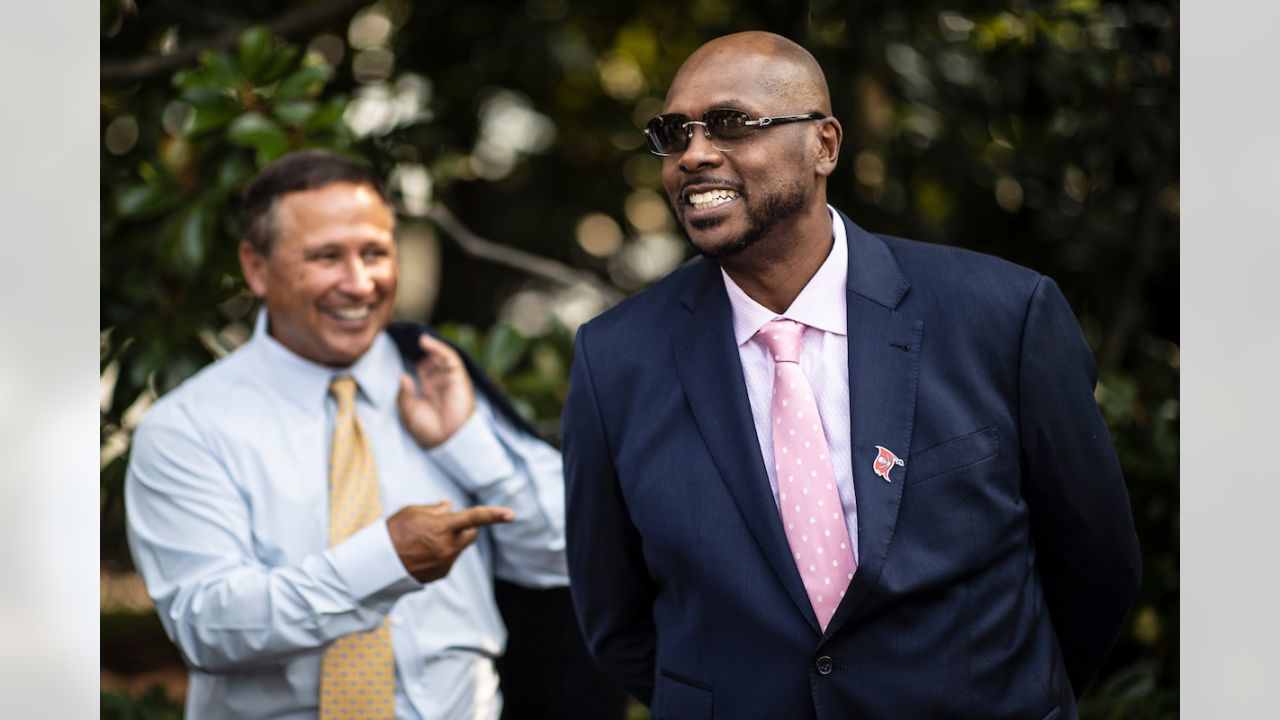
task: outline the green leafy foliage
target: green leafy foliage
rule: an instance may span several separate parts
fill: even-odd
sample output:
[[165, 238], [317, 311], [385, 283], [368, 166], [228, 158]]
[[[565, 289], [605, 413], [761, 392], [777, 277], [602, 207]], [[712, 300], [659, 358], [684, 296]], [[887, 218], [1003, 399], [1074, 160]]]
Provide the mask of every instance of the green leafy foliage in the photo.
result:
[[1080, 705], [1080, 716], [1082, 720], [1162, 720], [1179, 717], [1177, 689], [1162, 685], [1160, 679], [1162, 673], [1156, 664], [1149, 662], [1137, 662], [1118, 671], [1101, 683]]
[[[333, 71], [257, 26], [246, 31], [233, 52], [203, 52], [196, 67], [178, 71], [171, 80], [141, 92], [103, 88], [104, 122], [132, 110], [143, 129], [132, 151], [119, 155], [104, 151], [102, 158], [102, 367], [116, 378], [102, 415], [103, 442], [127, 432], [125, 416], [129, 408], [150, 393], [164, 394], [234, 345], [235, 336], [243, 336], [252, 305], [245, 295], [236, 257], [239, 234], [237, 215], [242, 186], [259, 168], [289, 150], [310, 146], [350, 150], [353, 136], [340, 119], [348, 101], [340, 93], [319, 98]], [[104, 563], [127, 565], [122, 533], [123, 456], [104, 465], [102, 520]]]
[[161, 686], [153, 686], [138, 697], [119, 692], [100, 692], [100, 719], [105, 720], [178, 720], [183, 717], [181, 706], [168, 697]]
[[486, 333], [472, 326], [451, 323], [440, 326], [441, 333], [478, 362], [484, 370], [508, 395], [517, 411], [547, 438], [558, 439], [560, 430], [560, 414], [567, 391], [569, 365], [572, 355], [572, 336], [563, 326], [557, 325], [543, 336], [530, 338], [522, 335], [507, 323], [497, 323]]
[[[377, 0], [355, 17], [341, 16], [294, 39], [339, 48], [333, 68], [257, 28], [226, 51], [205, 51], [195, 66], [102, 88], [102, 368], [115, 382], [103, 411], [103, 448], [119, 447], [127, 411], [147, 388], [163, 393], [244, 337], [251, 308], [235, 266], [236, 196], [258, 167], [288, 149], [316, 145], [355, 151], [388, 170], [399, 162], [420, 163], [433, 179], [433, 195], [478, 234], [566, 264], [631, 290], [644, 285], [617, 277], [615, 257], [594, 256], [573, 240], [587, 212], [612, 216], [624, 232], [624, 255], [642, 233], [628, 209], [635, 197], [660, 192], [659, 161], [644, 154], [639, 127], [661, 107], [666, 86], [684, 57], [712, 36], [750, 28], [777, 31], [811, 48], [826, 72], [834, 110], [845, 131], [839, 166], [829, 182], [830, 201], [867, 229], [993, 253], [1054, 277], [1076, 310], [1101, 368], [1098, 398], [1124, 466], [1142, 544], [1145, 576], [1139, 601], [1105, 669], [1080, 707], [1086, 718], [1176, 718], [1178, 649], [1178, 4], [1172, 0], [929, 0], [917, 3], [754, 0], [643, 1], [581, 6], [555, 0], [534, 0], [514, 6], [499, 0]], [[521, 411], [554, 436], [565, 388], [572, 335], [559, 326], [531, 338], [497, 322], [497, 309], [529, 276], [445, 246], [435, 319], [515, 397]], [[280, 6], [240, 0], [204, 7], [145, 6], [110, 0], [103, 4], [104, 60], [154, 55], [170, 31], [185, 42], [303, 4], [292, 0]], [[516, 152], [508, 166], [487, 161], [486, 104], [505, 91], [539, 113], [553, 131], [542, 149]], [[415, 76], [425, 88], [424, 112], [367, 130], [358, 147], [342, 116], [366, 90], [390, 96]], [[107, 454], [103, 474], [103, 562], [127, 565], [118, 500], [124, 456]], [[111, 146], [115, 123], [132, 120], [136, 140]]]

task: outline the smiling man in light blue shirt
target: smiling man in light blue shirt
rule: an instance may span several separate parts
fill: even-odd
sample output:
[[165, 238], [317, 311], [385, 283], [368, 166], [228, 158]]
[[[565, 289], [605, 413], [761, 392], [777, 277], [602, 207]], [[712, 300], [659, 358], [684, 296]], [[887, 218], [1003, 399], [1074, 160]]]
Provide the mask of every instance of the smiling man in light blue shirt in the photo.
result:
[[[562, 466], [556, 450], [521, 429], [474, 387], [461, 358], [448, 346], [424, 334], [425, 359], [410, 369], [385, 331], [393, 307], [397, 276], [392, 214], [379, 180], [367, 166], [318, 150], [286, 156], [266, 168], [245, 193], [246, 239], [239, 252], [249, 287], [265, 301], [252, 340], [157, 402], [135, 433], [126, 489], [130, 546], [163, 624], [190, 667], [188, 718], [316, 718], [322, 654], [336, 638], [374, 629], [389, 619], [395, 663], [394, 713], [401, 718], [498, 718], [502, 704], [492, 660], [502, 652], [507, 635], [493, 597], [494, 576], [535, 588], [565, 585]], [[329, 456], [337, 412], [329, 383], [343, 375], [356, 379], [356, 411], [374, 459], [383, 517], [334, 545], [329, 544]]]

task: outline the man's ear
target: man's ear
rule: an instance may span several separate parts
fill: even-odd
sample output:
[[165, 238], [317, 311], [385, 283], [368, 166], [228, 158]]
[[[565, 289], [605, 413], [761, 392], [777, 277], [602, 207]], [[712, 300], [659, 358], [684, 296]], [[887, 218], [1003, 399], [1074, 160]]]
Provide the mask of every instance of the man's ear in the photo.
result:
[[242, 240], [238, 248], [238, 255], [242, 270], [249, 288], [259, 298], [265, 297], [267, 288], [266, 271], [267, 258], [256, 250], [247, 240]]
[[837, 119], [832, 116], [821, 121], [818, 139], [820, 144], [816, 170], [818, 174], [824, 177], [829, 176], [835, 171], [842, 139], [842, 127]]

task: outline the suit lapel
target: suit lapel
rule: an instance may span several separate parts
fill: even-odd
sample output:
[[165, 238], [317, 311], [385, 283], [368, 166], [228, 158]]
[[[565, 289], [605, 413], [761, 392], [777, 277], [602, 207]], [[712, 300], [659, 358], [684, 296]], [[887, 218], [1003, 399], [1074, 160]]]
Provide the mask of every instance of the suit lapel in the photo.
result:
[[700, 432], [724, 483], [758, 544], [793, 601], [817, 633], [819, 628], [789, 549], [762, 461], [733, 330], [732, 312], [716, 263], [698, 259], [703, 266], [701, 276], [691, 284], [683, 299], [690, 312], [674, 330], [675, 365]]
[[886, 243], [860, 229], [842, 215], [849, 244], [849, 277], [847, 289], [848, 353], [850, 393], [852, 467], [857, 511], [859, 563], [854, 579], [823, 638], [832, 636], [859, 607], [878, 583], [895, 530], [907, 467], [889, 471], [890, 482], [875, 474], [873, 464], [881, 445], [903, 459], [908, 457], [912, 436], [923, 322], [895, 309], [910, 289]]

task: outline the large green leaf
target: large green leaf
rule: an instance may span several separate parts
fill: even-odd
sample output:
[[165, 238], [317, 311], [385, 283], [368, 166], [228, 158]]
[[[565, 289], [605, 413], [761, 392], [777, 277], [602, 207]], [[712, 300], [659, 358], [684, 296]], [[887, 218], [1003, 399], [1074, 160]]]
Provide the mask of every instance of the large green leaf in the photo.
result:
[[342, 117], [347, 107], [347, 97], [339, 96], [330, 99], [320, 106], [308, 120], [305, 126], [305, 130], [313, 132], [328, 130], [334, 126]]
[[180, 73], [175, 76], [175, 83], [184, 89], [183, 84], [193, 87], [200, 87], [214, 89], [221, 89], [231, 87], [235, 85], [237, 77], [235, 68], [229, 56], [225, 53], [204, 50], [199, 55], [199, 66], [196, 70]]
[[306, 125], [316, 112], [318, 107], [316, 102], [309, 100], [293, 100], [276, 103], [273, 109], [273, 114], [275, 118], [288, 125], [297, 127]]
[[256, 77], [256, 82], [262, 84], [274, 82], [287, 72], [294, 64], [299, 53], [297, 46], [291, 45], [286, 45], [274, 51], [263, 64]]
[[251, 147], [263, 154], [275, 156], [288, 148], [288, 140], [282, 128], [274, 121], [258, 113], [250, 112], [237, 117], [228, 127], [227, 138], [234, 144], [245, 147]]
[[135, 220], [153, 216], [174, 206], [182, 200], [180, 195], [175, 189], [142, 184], [138, 184], [124, 188], [117, 196], [115, 205], [117, 213], [124, 219]]
[[191, 207], [185, 214], [179, 225], [175, 261], [179, 270], [188, 275], [194, 274], [200, 270], [204, 262], [210, 242], [211, 222], [207, 203], [201, 202]]
[[319, 90], [331, 77], [333, 73], [332, 69], [326, 65], [321, 64], [302, 67], [290, 74], [282, 80], [276, 89], [273, 96], [276, 101], [301, 99], [314, 96]]
[[271, 33], [265, 27], [257, 26], [250, 28], [243, 33], [238, 44], [238, 61], [240, 71], [244, 77], [253, 81], [258, 80], [258, 74], [264, 63], [271, 54], [274, 39]]
[[226, 154], [219, 162], [216, 178], [219, 190], [223, 192], [237, 192], [241, 184], [247, 180], [254, 170], [247, 161], [242, 153], [232, 152]]
[[507, 324], [503, 323], [493, 327], [484, 345], [484, 353], [481, 361], [489, 372], [498, 377], [506, 375], [524, 354], [528, 341]]
[[241, 113], [243, 108], [236, 100], [226, 95], [211, 91], [192, 91], [184, 94], [184, 98], [192, 106], [192, 113], [186, 125], [185, 132], [188, 137], [195, 138], [223, 128]]

